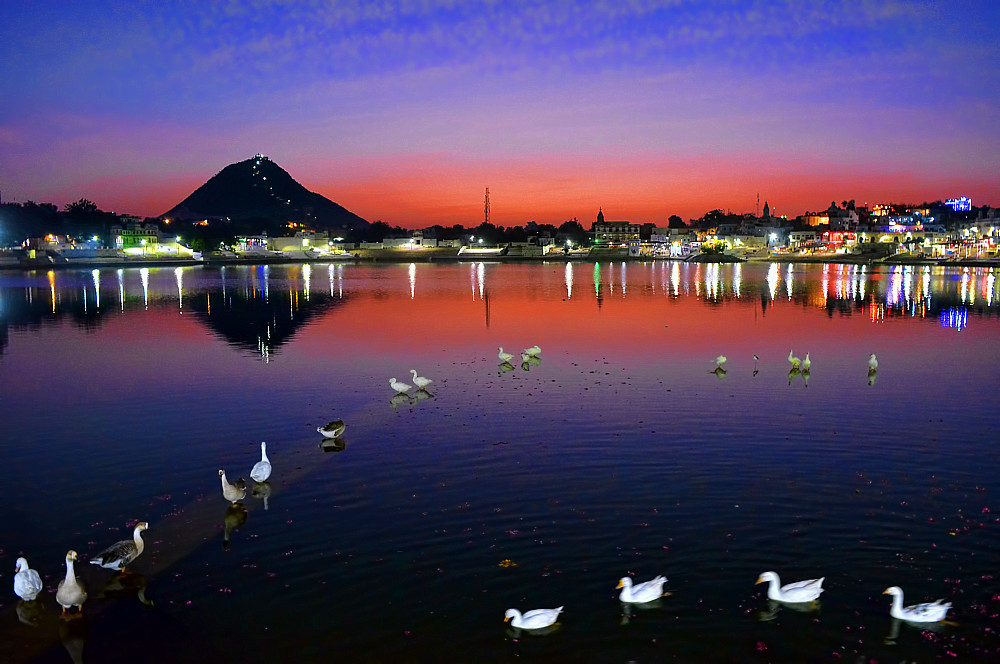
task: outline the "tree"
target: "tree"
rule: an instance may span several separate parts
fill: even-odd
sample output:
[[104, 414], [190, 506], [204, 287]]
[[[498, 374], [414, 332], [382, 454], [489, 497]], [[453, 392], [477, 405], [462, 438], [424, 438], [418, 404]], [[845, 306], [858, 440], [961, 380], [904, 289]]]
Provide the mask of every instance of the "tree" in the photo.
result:
[[86, 198], [82, 198], [77, 201], [72, 203], [66, 204], [64, 210], [69, 216], [82, 217], [91, 216], [101, 212], [95, 203]]
[[668, 228], [686, 228], [687, 225], [680, 216], [676, 215], [671, 215], [668, 219]]

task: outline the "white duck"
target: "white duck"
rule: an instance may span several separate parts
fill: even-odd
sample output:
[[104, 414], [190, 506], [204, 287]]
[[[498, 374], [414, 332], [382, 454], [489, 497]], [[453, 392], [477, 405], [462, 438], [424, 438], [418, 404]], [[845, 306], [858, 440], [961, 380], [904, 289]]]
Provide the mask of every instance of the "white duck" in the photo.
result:
[[58, 583], [56, 598], [57, 602], [63, 609], [63, 614], [70, 607], [75, 606], [82, 611], [82, 605], [87, 598], [87, 594], [84, 588], [77, 580], [74, 569], [74, 563], [77, 559], [77, 554], [73, 549], [67, 552], [65, 559], [66, 563], [66, 574], [64, 579]]
[[266, 442], [262, 441], [261, 444], [261, 460], [254, 465], [250, 473], [251, 478], [258, 483], [266, 481], [270, 476], [272, 469], [271, 464], [266, 454]]
[[952, 604], [940, 599], [932, 603], [922, 603], [903, 607], [903, 592], [899, 586], [893, 586], [886, 589], [883, 594], [893, 595], [893, 603], [889, 614], [894, 618], [911, 622], [929, 623], [943, 621]]
[[767, 594], [768, 598], [773, 600], [790, 603], [810, 602], [818, 598], [823, 591], [822, 584], [826, 577], [801, 581], [781, 586], [778, 574], [772, 571], [768, 571], [761, 574], [755, 584], [769, 582]]
[[417, 371], [415, 369], [411, 369], [410, 372], [412, 376], [412, 380], [414, 385], [416, 386], [418, 390], [425, 390], [434, 380], [421, 376], [417, 375]]
[[805, 374], [809, 373], [811, 366], [810, 353], [809, 355], [808, 351], [804, 359], [801, 363], [801, 373]]
[[527, 611], [523, 614], [516, 609], [508, 609], [505, 613], [505, 622], [510, 621], [513, 627], [527, 630], [540, 629], [553, 625], [557, 620], [563, 608], [563, 606], [553, 609], [539, 609]]
[[234, 504], [246, 497], [246, 482], [241, 478], [234, 483], [228, 482], [224, 470], [220, 469], [218, 473], [220, 477], [221, 481], [223, 497], [227, 500]]
[[33, 601], [43, 588], [42, 581], [37, 571], [29, 567], [27, 560], [23, 557], [19, 557], [16, 561], [14, 581], [13, 583], [14, 591], [19, 597], [26, 601]]
[[502, 347], [499, 347], [499, 351], [497, 357], [502, 363], [509, 364], [513, 358], [513, 355], [504, 351]]
[[722, 369], [724, 364], [727, 362], [727, 357], [724, 355], [719, 355], [715, 360], [717, 370], [718, 369]]
[[798, 357], [794, 356], [792, 350], [789, 350], [788, 360], [792, 366], [793, 369], [797, 369], [801, 366], [801, 361]]
[[411, 390], [413, 386], [402, 382], [393, 377], [389, 379], [389, 384], [392, 389], [398, 394], [407, 394]]
[[869, 371], [876, 371], [878, 368], [878, 361], [876, 356], [873, 352], [869, 357], [868, 362]]
[[617, 587], [623, 590], [619, 595], [620, 601], [628, 603], [642, 603], [649, 602], [671, 593], [663, 592], [663, 586], [667, 580], [664, 576], [660, 575], [649, 581], [633, 585], [631, 577], [625, 577], [621, 578]]
[[147, 522], [140, 522], [134, 527], [132, 539], [119, 541], [102, 551], [91, 559], [90, 563], [109, 569], [122, 570], [142, 553], [144, 549], [144, 543], [140, 534], [149, 527]]
[[321, 427], [317, 427], [317, 431], [326, 438], [336, 438], [343, 434], [346, 427], [346, 425], [343, 420], [335, 420]]
[[523, 354], [532, 357], [536, 357], [540, 354], [541, 350], [538, 345], [534, 345], [534, 346], [527, 348], [523, 350]]

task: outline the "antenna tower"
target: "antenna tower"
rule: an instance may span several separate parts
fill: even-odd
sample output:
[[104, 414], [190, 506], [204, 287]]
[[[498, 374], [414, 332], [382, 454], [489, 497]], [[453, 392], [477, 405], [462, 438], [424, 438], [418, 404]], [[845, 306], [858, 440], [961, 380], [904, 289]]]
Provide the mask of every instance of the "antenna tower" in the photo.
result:
[[755, 217], [759, 218], [760, 216], [760, 204], [759, 191], [757, 194], [757, 200], [755, 213]]
[[489, 189], [487, 186], [485, 190], [484, 213], [484, 220], [486, 224], [489, 224], [490, 206], [489, 193]]

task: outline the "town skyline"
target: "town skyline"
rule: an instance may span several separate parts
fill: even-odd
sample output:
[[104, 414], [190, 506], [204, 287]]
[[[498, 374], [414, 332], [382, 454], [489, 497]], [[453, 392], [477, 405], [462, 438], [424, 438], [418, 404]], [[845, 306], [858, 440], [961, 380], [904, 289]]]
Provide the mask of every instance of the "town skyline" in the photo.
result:
[[122, 9], [108, 0], [81, 6], [46, 1], [0, 8], [0, 42], [9, 94], [0, 110], [0, 193], [4, 201], [68, 203], [87, 197], [101, 208], [147, 217], [162, 215], [225, 165], [261, 152], [283, 165], [305, 186], [367, 219], [405, 228], [476, 223], [483, 219], [483, 189], [490, 187], [491, 222], [502, 226], [593, 218], [599, 208], [611, 219], [653, 224], [674, 214], [690, 220], [715, 209], [754, 213], [758, 194], [776, 214], [791, 218], [838, 201], [914, 204], [968, 195], [976, 206], [1000, 202], [995, 156], [1000, 153], [1000, 74], [995, 67], [1000, 47], [985, 28], [1000, 21], [1000, 6], [989, 2], [871, 2], [860, 0], [796, 5], [760, 0], [721, 4], [671, 0], [614, 4], [553, 1], [511, 6], [489, 2], [368, 5], [364, 3], [270, 5], [246, 2], [184, 10], [169, 3]]

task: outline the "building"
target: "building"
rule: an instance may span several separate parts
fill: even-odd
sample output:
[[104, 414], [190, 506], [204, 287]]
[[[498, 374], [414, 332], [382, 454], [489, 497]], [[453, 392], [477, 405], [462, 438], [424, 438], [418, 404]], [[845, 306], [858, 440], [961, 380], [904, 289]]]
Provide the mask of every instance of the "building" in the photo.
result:
[[[111, 228], [111, 247], [121, 251], [136, 250], [155, 252], [157, 246], [162, 240], [159, 228], [156, 224], [143, 224], [136, 221], [128, 221], [121, 225], [116, 225]], [[137, 219], [128, 217], [120, 217], [120, 219]]]
[[848, 231], [852, 232], [857, 230], [859, 222], [859, 216], [854, 208], [842, 209], [834, 203], [824, 212], [829, 220], [829, 226], [831, 231]]
[[633, 240], [639, 241], [642, 227], [638, 224], [634, 224], [628, 221], [605, 221], [603, 210], [599, 209], [597, 219], [592, 228], [595, 244], [626, 245]]

